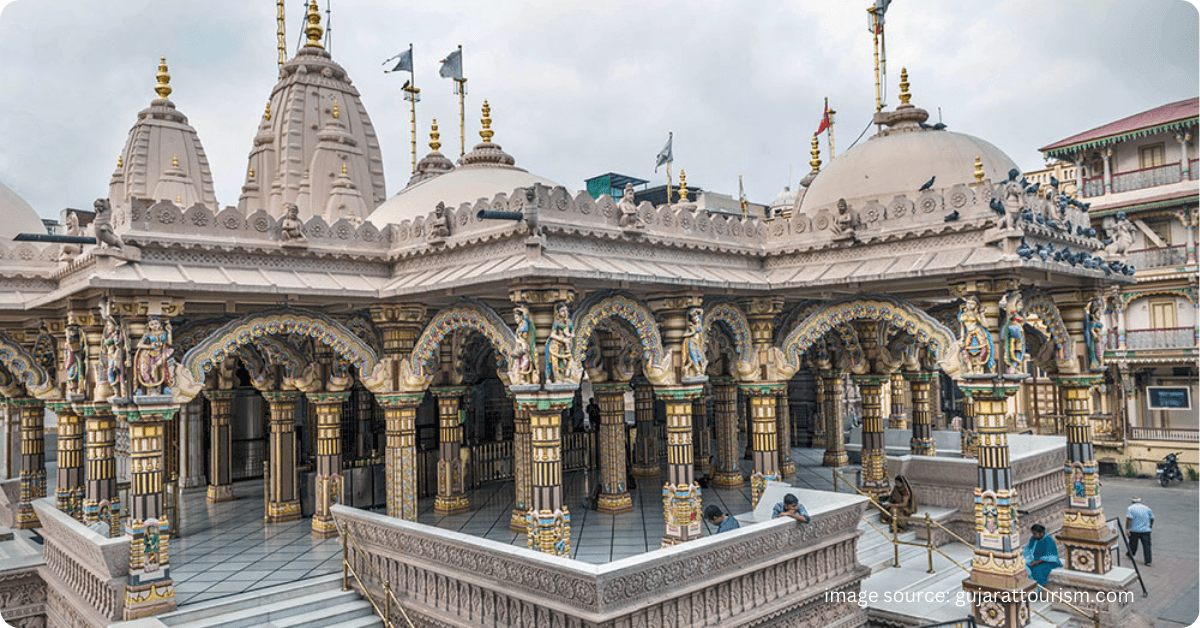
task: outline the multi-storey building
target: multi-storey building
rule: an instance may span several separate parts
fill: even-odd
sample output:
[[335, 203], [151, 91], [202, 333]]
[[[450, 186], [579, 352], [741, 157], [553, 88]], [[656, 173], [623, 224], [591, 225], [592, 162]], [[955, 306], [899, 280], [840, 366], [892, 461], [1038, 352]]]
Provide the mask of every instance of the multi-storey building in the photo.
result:
[[[1105, 385], [1098, 390], [1096, 432], [1107, 453], [1097, 457], [1115, 463], [1129, 461], [1140, 472], [1151, 472], [1166, 453], [1182, 451], [1184, 464], [1197, 464], [1198, 421], [1196, 408], [1198, 339], [1197, 230], [1198, 182], [1196, 136], [1199, 99], [1193, 98], [1157, 107], [1063, 139], [1040, 149], [1058, 164], [1039, 174], [1047, 180], [1051, 174], [1080, 190], [1079, 200], [1090, 204], [1091, 221], [1104, 238], [1126, 239], [1129, 263], [1136, 268], [1136, 283], [1112, 287], [1107, 298], [1108, 331], [1104, 350], [1110, 369]], [[1127, 216], [1131, 229], [1119, 235], [1120, 214]]]

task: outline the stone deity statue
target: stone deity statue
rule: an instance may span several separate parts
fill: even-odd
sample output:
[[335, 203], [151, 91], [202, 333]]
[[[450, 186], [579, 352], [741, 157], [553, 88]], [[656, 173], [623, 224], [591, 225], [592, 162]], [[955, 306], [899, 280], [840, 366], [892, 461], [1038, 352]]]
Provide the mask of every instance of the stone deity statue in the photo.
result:
[[962, 303], [958, 317], [961, 328], [960, 340], [962, 348], [962, 355], [966, 368], [967, 374], [976, 375], [995, 372], [994, 343], [990, 332], [984, 325], [978, 300], [973, 296], [969, 296]]
[[1024, 329], [1025, 314], [1023, 310], [1023, 301], [1020, 292], [1014, 291], [1005, 296], [1001, 301], [1000, 306], [1005, 310], [1005, 321], [1001, 330], [1002, 358], [1005, 373], [1010, 375], [1023, 373], [1025, 368], [1026, 350], [1026, 339]]
[[703, 311], [699, 308], [691, 308], [688, 312], [688, 323], [683, 337], [682, 378], [698, 378], [704, 376], [708, 363], [706, 352], [706, 336], [703, 324]]
[[128, 398], [130, 394], [127, 375], [129, 349], [127, 337], [120, 322], [112, 316], [106, 316], [105, 327], [102, 338], [102, 361], [104, 381], [112, 388], [113, 394], [120, 398]]
[[152, 396], [169, 392], [170, 378], [169, 360], [173, 352], [172, 346], [173, 342], [171, 326], [169, 320], [165, 323], [158, 317], [151, 317], [147, 324], [147, 330], [138, 343], [134, 361], [138, 393]]
[[1017, 169], [1011, 169], [1008, 174], [1008, 179], [999, 185], [999, 189], [1002, 205], [1003, 203], [1004, 214], [998, 222], [997, 227], [1001, 229], [1012, 229], [1018, 227], [1018, 220], [1024, 201], [1024, 188], [1018, 180], [1020, 173]]
[[124, 251], [124, 244], [121, 238], [115, 233], [112, 223], [112, 212], [109, 200], [104, 198], [98, 198], [94, 203], [95, 217], [92, 224], [93, 231], [100, 249], [106, 249], [111, 248]]
[[435, 208], [433, 217], [429, 221], [427, 225], [428, 240], [442, 240], [446, 238], [450, 235], [446, 213], [446, 207], [443, 202], [439, 202]]
[[830, 229], [833, 234], [839, 236], [848, 236], [853, 237], [855, 226], [855, 219], [844, 198], [840, 198], [836, 203], [837, 212], [831, 224]]
[[622, 229], [631, 230], [640, 230], [645, 228], [645, 225], [639, 214], [635, 199], [635, 193], [632, 183], [626, 183], [621, 199], [617, 206], [619, 211], [619, 225]]
[[571, 346], [575, 337], [575, 333], [567, 303], [559, 303], [556, 309], [555, 319], [547, 341], [545, 353], [545, 374], [547, 383], [563, 383], [571, 380], [573, 370], [571, 366], [572, 359], [571, 352]]
[[1103, 302], [1099, 299], [1095, 299], [1088, 303], [1085, 313], [1086, 344], [1088, 359], [1088, 368], [1094, 371], [1104, 369], [1105, 329], [1103, 321]]
[[285, 206], [285, 214], [279, 223], [280, 241], [285, 244], [296, 245], [306, 243], [307, 239], [303, 229], [303, 224], [298, 216], [298, 207], [294, 204], [288, 202]]
[[1134, 227], [1123, 211], [1118, 213], [1111, 227], [1105, 226], [1111, 240], [1104, 249], [1104, 255], [1107, 261], [1124, 261], [1128, 252], [1134, 241]]
[[63, 355], [66, 379], [67, 395], [72, 396], [85, 395], [87, 383], [87, 344], [86, 335], [81, 326], [72, 324], [66, 327], [66, 341], [64, 346]]
[[[81, 248], [79, 244], [71, 243], [65, 243], [60, 246], [60, 251], [58, 260], [62, 262], [69, 262], [75, 259], [81, 253]], [[80, 236], [82, 232], [76, 212], [71, 211], [67, 213], [66, 222], [66, 235], [71, 236]]]
[[528, 309], [523, 306], [518, 306], [513, 311], [514, 323], [518, 326], [515, 333], [516, 339], [511, 361], [510, 379], [511, 385], [538, 385], [538, 374], [535, 361], [533, 357], [536, 350], [536, 331]]

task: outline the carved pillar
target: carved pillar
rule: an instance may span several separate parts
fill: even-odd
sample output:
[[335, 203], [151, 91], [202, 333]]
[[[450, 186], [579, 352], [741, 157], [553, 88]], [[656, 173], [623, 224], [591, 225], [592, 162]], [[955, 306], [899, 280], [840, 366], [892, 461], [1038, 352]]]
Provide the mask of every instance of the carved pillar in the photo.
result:
[[20, 453], [19, 449], [20, 437], [20, 428], [19, 413], [10, 406], [8, 397], [2, 397], [0, 401], [0, 417], [2, 421], [4, 449], [4, 470], [6, 479], [19, 476], [19, 467]]
[[624, 382], [612, 384], [594, 384], [593, 389], [596, 400], [601, 410], [600, 426], [598, 435], [601, 463], [601, 492], [598, 499], [597, 510], [602, 513], [614, 515], [632, 511], [632, 500], [626, 488], [625, 434], [624, 423], [625, 399], [624, 394], [628, 387]]
[[460, 420], [460, 399], [465, 389], [461, 387], [444, 387], [432, 390], [437, 399], [439, 420], [439, 431], [438, 490], [434, 505], [435, 514], [442, 516], [469, 512], [469, 502], [464, 490], [464, 471], [461, 457], [462, 427]]
[[826, 430], [828, 422], [825, 415], [825, 388], [821, 371], [813, 368], [814, 381], [815, 403], [810, 421], [812, 428], [811, 448], [824, 449], [827, 444]]
[[932, 456], [936, 455], [936, 447], [932, 434], [932, 415], [931, 384], [936, 374], [928, 372], [905, 373], [903, 377], [908, 382], [912, 400], [912, 436], [910, 442], [910, 453], [914, 455]]
[[658, 478], [660, 472], [654, 422], [654, 390], [646, 380], [639, 378], [634, 380], [633, 384], [635, 408], [635, 417], [637, 433], [633, 470], [634, 476]]
[[1075, 166], [1075, 176], [1076, 194], [1081, 198], [1085, 196], [1084, 191], [1084, 173], [1085, 163], [1082, 151], [1075, 155], [1073, 162]]
[[1102, 149], [1103, 163], [1104, 170], [1103, 174], [1104, 194], [1108, 195], [1112, 193], [1112, 170], [1111, 159], [1114, 152], [1112, 146], [1107, 146]]
[[312, 521], [312, 535], [325, 538], [337, 536], [337, 529], [329, 509], [342, 501], [343, 489], [341, 435], [342, 408], [344, 403], [349, 400], [350, 392], [308, 393], [308, 398], [315, 408], [316, 416], [316, 456], [315, 503]]
[[158, 405], [128, 405], [113, 408], [115, 412], [129, 424], [131, 463], [130, 508], [125, 533], [131, 537], [128, 582], [125, 589], [123, 619], [132, 620], [171, 610], [176, 605], [169, 559], [169, 523], [166, 516], [163, 489], [165, 472], [164, 455], [166, 423], [178, 419], [178, 406]]
[[1180, 144], [1181, 158], [1181, 180], [1190, 180], [1193, 176], [1190, 170], [1190, 162], [1188, 150], [1188, 144], [1191, 140], [1191, 132], [1175, 132], [1174, 139]]
[[826, 418], [826, 426], [827, 443], [821, 466], [837, 468], [848, 466], [848, 458], [845, 448], [845, 441], [844, 422], [842, 414], [843, 394], [842, 382], [845, 374], [833, 371], [825, 371], [821, 377], [824, 384], [824, 409], [823, 413]]
[[791, 445], [792, 427], [790, 407], [788, 399], [788, 383], [784, 382], [777, 392], [776, 401], [776, 409], [778, 466], [781, 477], [793, 477], [795, 473], [795, 467], [791, 455]]
[[69, 402], [51, 402], [49, 405], [58, 417], [58, 444], [56, 486], [56, 504], [58, 509], [81, 521], [83, 517], [84, 483], [84, 424], [82, 416], [74, 410]]
[[1018, 391], [1020, 377], [975, 376], [959, 387], [975, 401], [979, 436], [977, 486], [974, 493], [976, 538], [971, 573], [963, 582], [963, 590], [972, 596], [975, 620], [986, 626], [1014, 628], [1030, 624], [1030, 612], [1026, 596], [1034, 591], [1036, 583], [1029, 578], [1023, 556], [1018, 513], [1018, 496], [1013, 488], [1005, 419], [1008, 398]]
[[179, 486], [183, 488], [196, 488], [208, 484], [204, 472], [204, 434], [203, 399], [196, 399], [181, 408], [179, 423], [179, 466], [178, 470]]
[[708, 422], [707, 401], [703, 391], [693, 402], [692, 416], [693, 438], [693, 462], [695, 469], [695, 474], [702, 476], [712, 476], [712, 452], [711, 432]]
[[121, 535], [120, 518], [120, 504], [117, 491], [115, 453], [116, 420], [111, 407], [106, 403], [91, 403], [78, 406], [85, 418], [86, 436], [86, 456], [84, 509], [84, 522], [89, 524], [103, 520], [109, 527], [109, 536], [113, 538]]
[[421, 393], [385, 393], [376, 395], [376, 399], [385, 412], [385, 461], [386, 505], [388, 516], [417, 521], [417, 498], [416, 413], [425, 394]]
[[883, 388], [890, 380], [890, 375], [856, 375], [851, 378], [857, 385], [861, 394], [863, 410], [862, 423], [862, 447], [861, 452], [862, 490], [877, 497], [882, 497], [890, 494], [890, 482], [887, 473], [884, 433]]
[[742, 384], [740, 389], [748, 396], [750, 403], [750, 436], [752, 447], [753, 473], [751, 477], [752, 506], [756, 506], [768, 480], [781, 480], [778, 465], [778, 441], [776, 415], [777, 403], [776, 398], [784, 384], [777, 382], [772, 383]]
[[296, 469], [295, 410], [301, 395], [299, 391], [273, 391], [262, 393], [268, 405], [269, 418], [268, 423], [269, 429], [268, 438], [270, 462], [266, 520], [271, 523], [277, 523], [295, 520], [301, 517]]
[[976, 409], [974, 400], [969, 396], [962, 399], [962, 422], [960, 432], [960, 447], [961, 455], [965, 458], [975, 458], [977, 454]]
[[1099, 374], [1054, 378], [1061, 394], [1067, 422], [1067, 459], [1064, 471], [1065, 486], [1068, 498], [1059, 540], [1063, 548], [1063, 562], [1067, 569], [1104, 575], [1112, 569], [1110, 549], [1117, 544], [1117, 537], [1106, 524], [1097, 481], [1097, 466], [1094, 453], [1091, 417], [1092, 388], [1104, 380]]
[[715, 426], [717, 451], [715, 468], [712, 478], [712, 484], [715, 488], [728, 489], [740, 489], [744, 482], [739, 462], [738, 436], [737, 387], [732, 378], [721, 378], [713, 380]]
[[663, 489], [665, 533], [661, 543], [664, 548], [701, 537], [701, 491], [694, 478], [691, 419], [694, 399], [702, 393], [702, 386], [672, 386], [658, 388], [655, 392], [666, 406], [667, 428], [668, 479]]
[[906, 415], [905, 394], [905, 382], [904, 373], [897, 371], [891, 374], [890, 385], [890, 415], [888, 421], [888, 427], [892, 429], [908, 429], [908, 420]]
[[230, 424], [233, 402], [237, 395], [235, 391], [225, 390], [223, 391], [207, 391], [203, 394], [208, 399], [210, 407], [210, 474], [206, 497], [207, 503], [215, 503], [233, 500], [232, 473], [232, 459], [231, 455], [232, 441]]
[[29, 529], [41, 526], [32, 507], [32, 501], [46, 496], [46, 476], [44, 460], [44, 402], [39, 399], [27, 397], [12, 399], [10, 403], [19, 412], [21, 428], [20, 500], [17, 507], [14, 527], [18, 529]]
[[514, 404], [514, 440], [513, 444], [514, 462], [514, 506], [510, 520], [510, 530], [517, 532], [527, 532], [529, 512], [532, 506], [531, 484], [532, 480], [532, 443], [530, 411], [526, 405]]
[[532, 473], [530, 508], [527, 518], [528, 548], [560, 556], [570, 556], [570, 514], [563, 502], [562, 465], [561, 412], [572, 403], [574, 390], [569, 392], [516, 395], [517, 403], [523, 405], [530, 418]]

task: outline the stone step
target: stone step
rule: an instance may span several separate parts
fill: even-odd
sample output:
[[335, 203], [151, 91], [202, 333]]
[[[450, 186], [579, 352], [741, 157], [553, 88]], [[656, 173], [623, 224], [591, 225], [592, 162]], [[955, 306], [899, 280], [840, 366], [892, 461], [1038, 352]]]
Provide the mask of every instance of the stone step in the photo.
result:
[[371, 615], [357, 618], [324, 627], [322, 628], [381, 628], [384, 626], [383, 622], [379, 617], [375, 615], [372, 608]]
[[346, 623], [367, 619], [373, 620], [371, 623], [363, 623], [362, 626], [379, 626], [383, 624], [382, 620], [368, 601], [356, 598], [353, 602], [328, 606], [320, 606], [307, 610], [302, 613], [281, 619], [272, 619], [269, 624], [275, 628], [323, 628], [331, 626], [340, 626]]
[[268, 596], [262, 596], [259, 603], [249, 608], [239, 608], [178, 623], [164, 619], [164, 623], [170, 626], [180, 628], [253, 628], [264, 626], [287, 626], [294, 627], [323, 626], [325, 623], [310, 623], [306, 620], [315, 614], [337, 607], [350, 605], [356, 603], [369, 606], [355, 591], [324, 591], [304, 596], [278, 600]]

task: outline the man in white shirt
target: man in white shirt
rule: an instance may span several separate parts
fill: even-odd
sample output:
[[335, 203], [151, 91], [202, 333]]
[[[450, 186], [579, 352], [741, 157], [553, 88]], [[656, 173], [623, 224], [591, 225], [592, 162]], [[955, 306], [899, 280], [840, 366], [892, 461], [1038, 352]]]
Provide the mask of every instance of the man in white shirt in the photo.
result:
[[1126, 554], [1133, 560], [1139, 546], [1139, 542], [1144, 543], [1144, 564], [1149, 567], [1152, 563], [1151, 540], [1151, 532], [1154, 521], [1153, 511], [1147, 506], [1142, 504], [1140, 496], [1133, 496], [1131, 505], [1127, 508], [1126, 527], [1129, 533], [1129, 550]]

